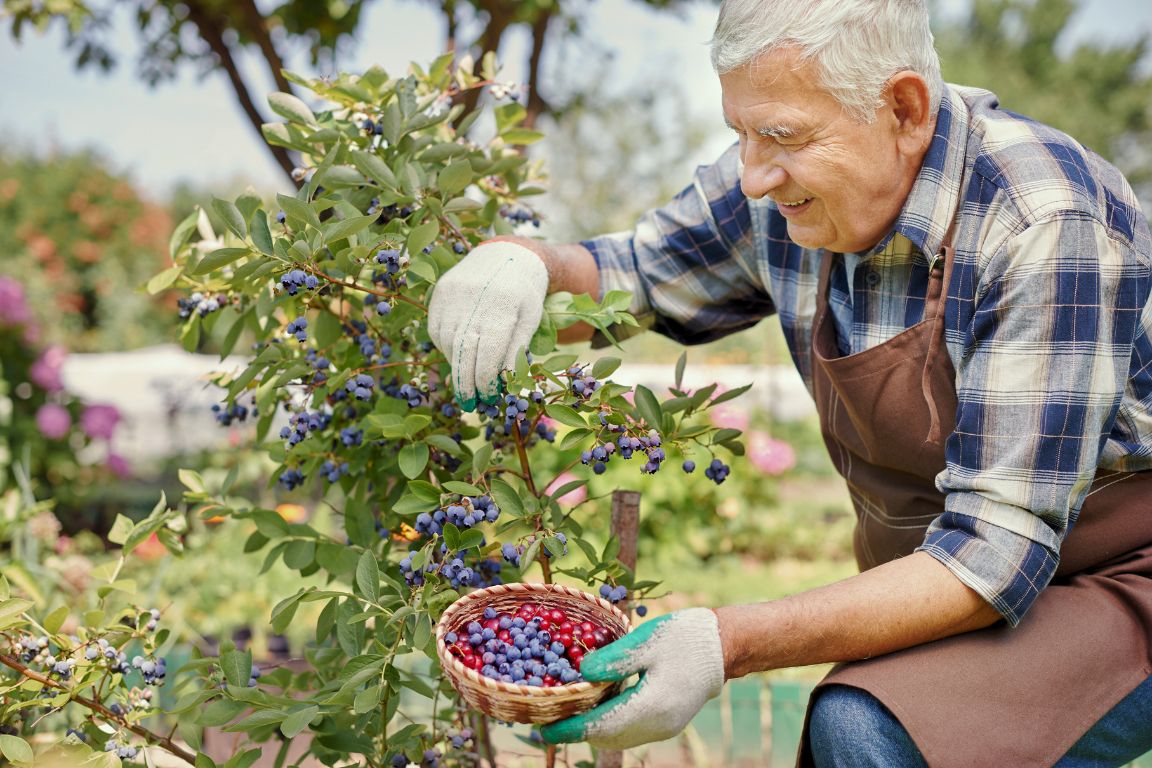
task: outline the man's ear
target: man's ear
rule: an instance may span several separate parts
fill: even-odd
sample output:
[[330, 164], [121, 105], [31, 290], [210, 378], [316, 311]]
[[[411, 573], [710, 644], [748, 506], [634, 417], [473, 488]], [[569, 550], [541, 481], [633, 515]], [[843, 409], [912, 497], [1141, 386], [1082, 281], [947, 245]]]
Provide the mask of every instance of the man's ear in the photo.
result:
[[885, 101], [895, 121], [896, 137], [903, 151], [921, 152], [930, 143], [934, 121], [930, 109], [930, 98], [927, 83], [921, 75], [906, 69], [894, 75], [888, 80], [885, 90]]

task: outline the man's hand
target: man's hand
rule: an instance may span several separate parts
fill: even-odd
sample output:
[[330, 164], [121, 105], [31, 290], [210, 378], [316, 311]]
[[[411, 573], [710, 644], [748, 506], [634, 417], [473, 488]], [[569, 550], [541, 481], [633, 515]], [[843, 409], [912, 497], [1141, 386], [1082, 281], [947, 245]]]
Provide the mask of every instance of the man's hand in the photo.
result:
[[514, 367], [517, 353], [527, 347], [540, 322], [549, 281], [547, 268], [539, 256], [530, 249], [512, 242], [496, 241], [479, 245], [439, 279], [429, 304], [428, 330], [433, 343], [445, 354], [452, 369], [452, 378], [457, 400], [466, 411], [474, 410], [478, 400], [492, 404], [499, 393], [501, 371]]
[[637, 672], [641, 675], [639, 681], [616, 697], [580, 715], [544, 726], [541, 730], [542, 737], [549, 743], [585, 741], [598, 748], [624, 749], [673, 737], [686, 727], [693, 717], [707, 701], [720, 693], [725, 678], [723, 654], [716, 615], [710, 609], [694, 608], [678, 611], [650, 620], [622, 638], [587, 655], [581, 665], [581, 672], [588, 681], [620, 681]]

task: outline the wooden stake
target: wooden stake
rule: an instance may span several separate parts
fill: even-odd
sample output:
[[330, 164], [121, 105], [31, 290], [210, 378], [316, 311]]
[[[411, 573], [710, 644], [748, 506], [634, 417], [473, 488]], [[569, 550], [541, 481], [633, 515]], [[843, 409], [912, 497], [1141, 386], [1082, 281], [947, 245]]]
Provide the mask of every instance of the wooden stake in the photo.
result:
[[[618, 560], [634, 573], [636, 572], [639, 521], [640, 493], [635, 491], [615, 490], [612, 495], [611, 518], [611, 533], [618, 538], [620, 545]], [[597, 753], [596, 768], [623, 768], [623, 752], [616, 750], [602, 750]], [[620, 606], [622, 610], [631, 613], [626, 604]]]

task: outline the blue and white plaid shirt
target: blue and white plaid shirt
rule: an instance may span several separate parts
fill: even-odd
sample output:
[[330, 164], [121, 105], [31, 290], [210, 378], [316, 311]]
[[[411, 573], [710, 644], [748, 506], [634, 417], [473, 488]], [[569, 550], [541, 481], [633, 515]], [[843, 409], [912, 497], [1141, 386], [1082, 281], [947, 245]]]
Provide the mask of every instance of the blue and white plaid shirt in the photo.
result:
[[[954, 240], [956, 257], [945, 309], [947, 349], [955, 369], [958, 401], [955, 430], [946, 441], [946, 463], [935, 482], [947, 501], [921, 547], [992, 604], [1014, 626], [1057, 570], [1061, 542], [1074, 521], [1098, 468], [1127, 471], [1152, 469], [1152, 314], [1148, 224], [1128, 184], [1116, 169], [1056, 130], [998, 108], [996, 97], [987, 91], [949, 86], [942, 100], [933, 141], [902, 212], [885, 240], [859, 257], [850, 293], [842, 258], [833, 268], [830, 301], [845, 355], [882, 343], [922, 320], [930, 254], [938, 252], [961, 195]], [[740, 192], [738, 151], [735, 145], [713, 165], [699, 168], [692, 184], [667, 206], [644, 215], [634, 231], [585, 241], [599, 264], [601, 288], [633, 291], [633, 311], [642, 324], [686, 344], [705, 342], [753, 325], [772, 312], [778, 314], [795, 364], [811, 390], [811, 344], [821, 250], [806, 249], [788, 240], [785, 221], [770, 200], [750, 200]]]

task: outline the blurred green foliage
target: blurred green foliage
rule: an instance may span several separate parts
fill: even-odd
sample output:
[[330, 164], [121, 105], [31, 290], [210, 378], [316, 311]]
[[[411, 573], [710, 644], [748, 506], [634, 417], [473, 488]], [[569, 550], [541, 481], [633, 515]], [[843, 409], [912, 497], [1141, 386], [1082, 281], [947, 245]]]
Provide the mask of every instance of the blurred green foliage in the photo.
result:
[[128, 178], [111, 170], [106, 162], [92, 152], [50, 154], [43, 156], [10, 148], [0, 151], [0, 269], [0, 275], [20, 280], [44, 341], [64, 344], [72, 352], [129, 349], [170, 340], [176, 323], [174, 302], [148, 295], [141, 288], [148, 278], [166, 264], [166, 244], [173, 223], [165, 208], [142, 197]]

